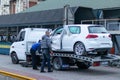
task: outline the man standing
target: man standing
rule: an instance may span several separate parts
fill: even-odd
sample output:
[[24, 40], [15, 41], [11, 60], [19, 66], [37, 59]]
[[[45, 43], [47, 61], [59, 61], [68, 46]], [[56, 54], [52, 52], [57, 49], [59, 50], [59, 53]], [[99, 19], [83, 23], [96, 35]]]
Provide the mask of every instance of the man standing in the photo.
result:
[[42, 37], [41, 46], [43, 57], [41, 68], [41, 72], [45, 72], [44, 69], [46, 63], [47, 61], [48, 71], [48, 72], [52, 72], [51, 68], [50, 59], [50, 53], [52, 53], [51, 44], [51, 39], [49, 38], [50, 34], [49, 31], [46, 31], [44, 36]]
[[32, 58], [32, 64], [33, 70], [38, 70], [37, 65], [38, 61], [37, 60], [38, 58], [36, 54], [37, 49], [40, 54], [41, 46], [40, 41], [37, 43], [33, 44], [30, 50], [30, 51]]

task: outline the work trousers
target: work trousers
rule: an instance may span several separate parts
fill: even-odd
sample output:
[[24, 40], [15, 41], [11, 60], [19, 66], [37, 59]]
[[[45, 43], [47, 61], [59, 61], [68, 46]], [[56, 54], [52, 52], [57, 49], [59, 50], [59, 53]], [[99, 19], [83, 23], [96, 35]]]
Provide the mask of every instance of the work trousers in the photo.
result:
[[52, 71], [51, 70], [50, 57], [50, 53], [49, 49], [42, 49], [42, 54], [43, 56], [41, 68], [41, 71], [44, 71], [44, 67], [45, 67], [47, 61], [48, 71]]
[[36, 51], [32, 49], [30, 49], [30, 51], [32, 58], [32, 63], [33, 69], [37, 69], [37, 58]]

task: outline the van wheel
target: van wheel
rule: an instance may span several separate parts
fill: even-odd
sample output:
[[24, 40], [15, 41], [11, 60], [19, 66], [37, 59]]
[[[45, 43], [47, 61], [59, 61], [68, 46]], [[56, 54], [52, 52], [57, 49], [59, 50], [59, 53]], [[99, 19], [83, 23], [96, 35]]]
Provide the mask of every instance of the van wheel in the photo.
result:
[[53, 60], [53, 68], [56, 70], [61, 70], [62, 69], [62, 65], [63, 63], [62, 58], [59, 57], [55, 57]]
[[85, 55], [85, 51], [86, 52], [84, 44], [80, 42], [79, 42], [75, 44], [74, 49], [74, 53], [77, 55]]
[[11, 55], [11, 59], [13, 64], [18, 64], [19, 62], [18, 58], [16, 54], [17, 53], [12, 53]]
[[83, 63], [85, 62], [77, 62], [77, 65], [79, 69], [87, 69], [91, 66], [88, 64]]

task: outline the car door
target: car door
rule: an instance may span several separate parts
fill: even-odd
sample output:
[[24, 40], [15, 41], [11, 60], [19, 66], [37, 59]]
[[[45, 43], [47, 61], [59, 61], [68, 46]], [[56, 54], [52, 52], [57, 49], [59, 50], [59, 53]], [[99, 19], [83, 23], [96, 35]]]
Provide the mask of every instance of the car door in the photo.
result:
[[14, 49], [19, 59], [25, 59], [25, 48], [26, 50], [25, 41], [25, 31], [21, 31], [17, 38], [17, 42], [14, 43]]
[[60, 50], [61, 48], [61, 37], [63, 29], [63, 27], [60, 27], [58, 28], [53, 32], [51, 37], [52, 41], [52, 50]]
[[66, 51], [73, 51], [73, 46], [76, 38], [80, 36], [78, 36], [80, 33], [80, 26], [68, 26], [68, 27], [67, 31], [64, 31], [64, 35], [62, 41], [63, 49]]

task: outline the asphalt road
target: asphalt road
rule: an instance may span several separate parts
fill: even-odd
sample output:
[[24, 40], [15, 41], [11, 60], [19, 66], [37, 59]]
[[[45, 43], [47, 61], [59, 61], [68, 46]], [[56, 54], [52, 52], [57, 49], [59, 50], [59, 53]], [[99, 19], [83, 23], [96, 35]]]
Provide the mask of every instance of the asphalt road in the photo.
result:
[[12, 64], [10, 57], [7, 55], [0, 55], [0, 70], [3, 70], [16, 73], [22, 75], [32, 77], [37, 79], [38, 80], [120, 80], [120, 68], [112, 67], [107, 67], [109, 66], [103, 67], [104, 66], [98, 67], [91, 67], [87, 70], [80, 70], [76, 67], [71, 67], [69, 70], [59, 71], [54, 70], [52, 73], [40, 73], [40, 71], [38, 70], [34, 71], [36, 70], [32, 70], [32, 67], [23, 67], [19, 64]]

